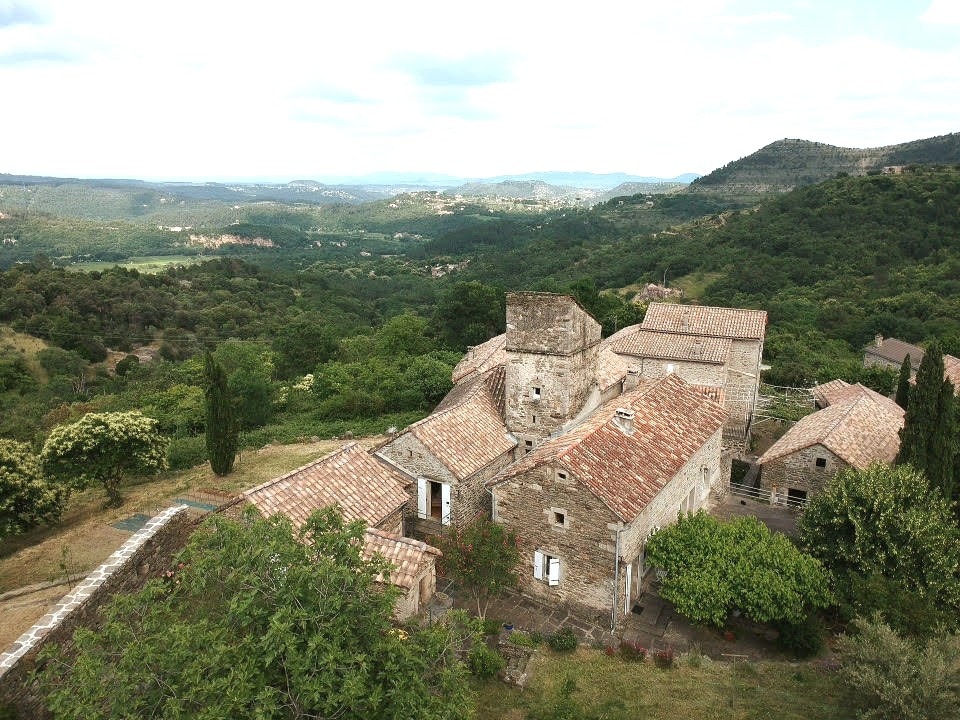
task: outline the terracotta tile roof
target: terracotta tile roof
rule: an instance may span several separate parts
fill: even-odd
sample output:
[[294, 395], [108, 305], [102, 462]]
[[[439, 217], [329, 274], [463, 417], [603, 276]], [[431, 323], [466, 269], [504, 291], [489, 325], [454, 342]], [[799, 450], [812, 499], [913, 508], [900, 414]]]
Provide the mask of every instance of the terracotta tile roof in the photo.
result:
[[[695, 390], [674, 373], [655, 381], [646, 383], [603, 405], [583, 423], [561, 436], [548, 440], [518, 462], [503, 470], [487, 484], [492, 486], [545, 464], [561, 466], [599, 498], [624, 522], [633, 520], [696, 452], [721, 428], [726, 418], [724, 409]], [[633, 432], [627, 435], [616, 416], [618, 407], [634, 410]]]
[[369, 560], [376, 554], [382, 555], [393, 567], [390, 578], [391, 584], [410, 590], [416, 585], [424, 563], [435, 559], [441, 555], [440, 550], [420, 541], [369, 527], [365, 533], [362, 555]]
[[732, 342], [730, 338], [726, 338], [652, 331], [638, 325], [632, 327], [632, 332], [626, 333], [620, 332], [604, 341], [616, 353], [638, 357], [701, 362], [713, 364], [723, 364], [728, 361]]
[[619, 382], [625, 377], [630, 366], [630, 363], [619, 355], [609, 347], [601, 345], [598, 355], [597, 370], [597, 382], [601, 391], [605, 390]]
[[506, 362], [506, 334], [502, 334], [492, 338], [481, 344], [470, 348], [464, 357], [456, 366], [452, 372], [452, 382], [457, 383], [475, 373], [479, 374]]
[[890, 399], [859, 383], [852, 385], [842, 380], [838, 379], [814, 387], [811, 391], [816, 401], [823, 407], [839, 404], [853, 400], [861, 396], [866, 395], [883, 402], [892, 402]]
[[954, 387], [955, 394], [960, 395], [960, 359], [951, 355], [944, 355], [945, 378], [950, 380]]
[[353, 443], [333, 453], [277, 478], [245, 491], [243, 495], [265, 518], [282, 512], [299, 528], [314, 511], [335, 504], [340, 508], [346, 521], [362, 520], [369, 526], [375, 526], [404, 505], [410, 497], [403, 487], [412, 480], [393, 467], [382, 462], [364, 450], [360, 445]]
[[[855, 468], [863, 469], [876, 462], [893, 462], [899, 448], [899, 431], [903, 424], [904, 411], [892, 401], [870, 390], [866, 392], [850, 392], [847, 398], [802, 418], [759, 458], [758, 462], [762, 465], [816, 444], [822, 445]], [[858, 386], [850, 386], [849, 392]]]
[[864, 350], [865, 355], [874, 356], [895, 364], [900, 365], [909, 353], [911, 359], [911, 367], [915, 371], [919, 366], [924, 354], [923, 349], [917, 346], [895, 338], [881, 338], [880, 344], [874, 343], [868, 346]]
[[724, 390], [722, 387], [694, 384], [690, 384], [690, 388], [719, 404], [723, 405], [725, 398]]
[[412, 434], [460, 481], [487, 465], [516, 446], [516, 441], [507, 433], [503, 418], [503, 388], [504, 366], [498, 366], [454, 388], [431, 415], [411, 425], [404, 431]]
[[764, 340], [767, 315], [765, 311], [733, 308], [674, 304], [653, 302], [649, 305], [642, 325], [643, 329], [664, 332], [725, 338]]

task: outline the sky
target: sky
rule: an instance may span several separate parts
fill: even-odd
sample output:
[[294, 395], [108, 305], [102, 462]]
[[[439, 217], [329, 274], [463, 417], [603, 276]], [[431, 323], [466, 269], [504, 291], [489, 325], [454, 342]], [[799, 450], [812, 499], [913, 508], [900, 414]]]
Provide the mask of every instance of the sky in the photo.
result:
[[216, 0], [167, 0], [161, 4], [122, 0], [0, 0], [0, 173], [190, 181], [319, 179], [396, 170], [473, 177], [546, 171], [620, 172], [661, 177], [708, 172], [781, 138], [797, 138], [846, 147], [876, 147], [960, 131], [960, 3], [956, 0], [567, 0], [320, 1], [220, 2]]

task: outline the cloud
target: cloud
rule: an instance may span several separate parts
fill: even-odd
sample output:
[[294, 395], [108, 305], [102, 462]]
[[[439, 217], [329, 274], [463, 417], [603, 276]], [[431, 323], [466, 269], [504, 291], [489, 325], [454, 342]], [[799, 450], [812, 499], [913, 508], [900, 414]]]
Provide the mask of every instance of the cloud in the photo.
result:
[[416, 84], [428, 87], [443, 87], [468, 88], [479, 87], [507, 81], [513, 76], [511, 58], [502, 54], [483, 54], [471, 55], [459, 58], [449, 58], [419, 54], [403, 55], [394, 55], [391, 61], [391, 69], [404, 73], [410, 77]]
[[926, 23], [934, 25], [960, 25], [960, 5], [954, 0], [933, 0], [928, 8], [921, 16], [921, 20]]
[[34, 8], [25, 3], [0, 0], [0, 28], [11, 27], [17, 25], [33, 25], [42, 24], [44, 20], [43, 16]]

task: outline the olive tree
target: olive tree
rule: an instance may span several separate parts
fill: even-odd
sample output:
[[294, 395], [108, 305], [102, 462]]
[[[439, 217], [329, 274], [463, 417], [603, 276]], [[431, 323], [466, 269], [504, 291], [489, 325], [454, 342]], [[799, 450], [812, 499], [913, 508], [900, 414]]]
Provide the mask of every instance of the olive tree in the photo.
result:
[[44, 445], [40, 457], [44, 473], [75, 489], [83, 489], [95, 485], [102, 485], [107, 493], [107, 505], [116, 507], [123, 503], [119, 488], [124, 478], [131, 475], [144, 475], [159, 472], [167, 467], [166, 450], [169, 441], [158, 432], [156, 420], [147, 417], [138, 411], [123, 412], [89, 413], [76, 422], [54, 428]]

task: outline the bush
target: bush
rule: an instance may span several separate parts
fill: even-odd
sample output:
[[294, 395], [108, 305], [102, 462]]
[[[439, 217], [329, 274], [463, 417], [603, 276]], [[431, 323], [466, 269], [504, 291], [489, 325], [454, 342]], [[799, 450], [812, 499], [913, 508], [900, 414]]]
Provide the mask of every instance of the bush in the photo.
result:
[[204, 435], [195, 437], [175, 438], [170, 441], [167, 453], [168, 462], [170, 470], [178, 470], [187, 469], [206, 462], [207, 458], [207, 453]]
[[781, 623], [778, 627], [779, 634], [778, 643], [781, 648], [791, 653], [798, 658], [804, 658], [814, 656], [822, 650], [824, 643], [823, 639], [824, 631], [824, 625], [817, 616], [811, 615], [803, 622], [798, 624], [790, 623]]
[[902, 636], [882, 620], [878, 614], [871, 620], [855, 619], [852, 624], [858, 634], [841, 638], [840, 645], [842, 661], [841, 674], [853, 699], [859, 717], [874, 720], [931, 720], [955, 716], [960, 699], [960, 636], [943, 634], [922, 642]]
[[469, 653], [468, 662], [471, 672], [478, 677], [486, 679], [494, 677], [505, 668], [506, 662], [502, 655], [488, 647], [485, 642], [480, 641], [474, 643]]
[[558, 652], [567, 652], [575, 650], [578, 644], [578, 640], [573, 631], [569, 628], [562, 628], [557, 631], [548, 637], [547, 641], [549, 646], [554, 650]]
[[498, 635], [503, 625], [503, 621], [495, 618], [484, 618], [482, 621], [482, 630], [484, 636]]
[[653, 653], [654, 661], [657, 667], [667, 669], [672, 668], [674, 664], [675, 656], [674, 650], [670, 647], [658, 650]]
[[508, 639], [511, 643], [521, 647], [527, 647], [532, 648], [536, 647], [540, 644], [539, 640], [535, 641], [532, 635], [522, 631], [515, 631], [509, 635]]
[[620, 645], [620, 655], [624, 660], [642, 662], [646, 659], [647, 649], [639, 643], [624, 641]]

